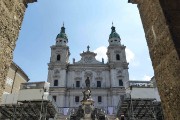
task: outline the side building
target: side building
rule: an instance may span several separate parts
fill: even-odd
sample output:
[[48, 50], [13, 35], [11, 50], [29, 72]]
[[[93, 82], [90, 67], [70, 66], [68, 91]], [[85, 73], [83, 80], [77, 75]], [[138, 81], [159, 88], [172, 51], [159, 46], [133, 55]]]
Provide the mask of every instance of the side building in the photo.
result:
[[25, 83], [29, 81], [29, 79], [27, 75], [16, 63], [12, 62], [12, 63], [9, 69], [8, 74], [6, 78], [6, 82], [5, 87], [3, 94], [8, 94], [17, 93], [20, 89], [20, 85], [21, 83]]
[[97, 54], [91, 51], [89, 45], [86, 51], [80, 54], [81, 58], [77, 63], [73, 58], [73, 64], [69, 63], [70, 50], [68, 44], [68, 38], [65, 32], [65, 28], [63, 25], [60, 32], [56, 38], [56, 44], [51, 47], [51, 54], [50, 61], [48, 64], [48, 81], [50, 84], [50, 94], [51, 94], [61, 110], [59, 111], [63, 111], [63, 108], [75, 108], [79, 106], [80, 102], [83, 98], [82, 92], [86, 85], [85, 80], [88, 79], [90, 80], [90, 87], [92, 92], [91, 94], [92, 98], [95, 102], [95, 107], [103, 109], [106, 113], [111, 114], [115, 113], [117, 110], [117, 105], [120, 99], [119, 95], [120, 96], [125, 94], [125, 89], [129, 87], [128, 80], [129, 82], [128, 64], [126, 60], [125, 46], [121, 44], [121, 40], [119, 35], [116, 31], [114, 26], [111, 27], [111, 32], [109, 36], [109, 41], [108, 39], [109, 44], [107, 52], [108, 62], [104, 64], [104, 60], [102, 57], [102, 61], [99, 61], [95, 58]]

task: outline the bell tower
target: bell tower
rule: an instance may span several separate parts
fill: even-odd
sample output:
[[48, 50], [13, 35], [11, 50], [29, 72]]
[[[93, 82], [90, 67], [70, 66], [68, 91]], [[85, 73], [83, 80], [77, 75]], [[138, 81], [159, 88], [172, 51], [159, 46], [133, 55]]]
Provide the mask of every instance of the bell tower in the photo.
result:
[[70, 53], [69, 50], [69, 46], [67, 45], [68, 41], [67, 34], [66, 36], [65, 30], [64, 23], [63, 26], [62, 25], [61, 30], [59, 34], [57, 35], [56, 40], [56, 45], [51, 46], [51, 55], [50, 62], [56, 63], [62, 65], [68, 64], [69, 60]]
[[48, 82], [50, 82], [51, 87], [66, 87], [66, 70], [69, 63], [69, 55], [70, 57], [69, 46], [67, 45], [68, 41], [68, 38], [65, 32], [65, 30], [64, 23], [59, 34], [57, 35], [56, 40], [56, 44], [52, 46], [51, 47], [51, 52], [50, 63], [47, 65], [49, 66], [48, 71], [49, 69], [48, 76]]
[[112, 25], [111, 29], [111, 33], [110, 33], [108, 42], [109, 42], [108, 50], [107, 51], [108, 61], [110, 69], [111, 83], [111, 87], [128, 87], [128, 83], [127, 83], [129, 79], [128, 68], [128, 64], [126, 60], [125, 48], [126, 48], [125, 46], [121, 44], [121, 39], [119, 35], [116, 31], [115, 27]]
[[111, 63], [127, 62], [126, 61], [125, 50], [125, 46], [123, 45], [121, 45], [121, 39], [118, 33], [117, 34], [114, 26], [112, 26], [111, 29], [111, 33], [110, 33], [108, 42], [109, 42], [108, 50], [107, 54], [108, 58], [108, 62]]

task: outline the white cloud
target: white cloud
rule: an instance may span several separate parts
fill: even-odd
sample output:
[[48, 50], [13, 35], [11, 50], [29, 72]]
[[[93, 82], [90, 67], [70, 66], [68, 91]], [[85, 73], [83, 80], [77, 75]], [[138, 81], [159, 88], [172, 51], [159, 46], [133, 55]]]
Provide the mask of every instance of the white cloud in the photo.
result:
[[144, 74], [143, 80], [151, 80], [151, 76], [145, 75]]
[[125, 49], [127, 62], [129, 62], [134, 61], [135, 57], [135, 54], [129, 49], [127, 48]]
[[[100, 61], [102, 61], [102, 58], [104, 58], [104, 62], [106, 63], [107, 61], [107, 57], [106, 53], [107, 51], [107, 47], [103, 46], [99, 47], [93, 51], [96, 53], [97, 53], [96, 59]], [[135, 57], [135, 54], [129, 49], [127, 48], [125, 49], [127, 62], [133, 62], [131, 63], [135, 66], [138, 64], [134, 61]]]
[[107, 47], [103, 46], [99, 47], [93, 51], [96, 53], [97, 53], [96, 59], [100, 61], [102, 61], [102, 58], [104, 58], [104, 62], [106, 63], [107, 61], [107, 57], [106, 53], [107, 51]]

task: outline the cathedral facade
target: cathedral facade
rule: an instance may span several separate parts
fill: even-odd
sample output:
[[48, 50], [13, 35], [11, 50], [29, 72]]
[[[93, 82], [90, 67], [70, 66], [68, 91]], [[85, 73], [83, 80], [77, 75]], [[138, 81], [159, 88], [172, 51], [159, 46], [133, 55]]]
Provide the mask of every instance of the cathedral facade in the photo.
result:
[[117, 110], [117, 106], [120, 100], [120, 96], [125, 94], [125, 90], [129, 87], [129, 81], [128, 64], [126, 60], [125, 46], [121, 44], [121, 39], [119, 35], [116, 31], [114, 26], [111, 27], [111, 32], [108, 40], [109, 44], [107, 52], [108, 61], [109, 62], [105, 63], [103, 57], [101, 62], [95, 59], [97, 54], [91, 51], [88, 46], [86, 51], [80, 54], [81, 58], [77, 63], [73, 58], [73, 64], [69, 63], [70, 50], [68, 44], [68, 38], [65, 32], [64, 24], [56, 38], [56, 44], [51, 46], [51, 54], [50, 61], [48, 64], [48, 82], [50, 82], [50, 93], [55, 101], [59, 108], [59, 109], [64, 108], [76, 108], [80, 105], [83, 98], [82, 90], [85, 89], [87, 83], [85, 81], [89, 78], [89, 86], [91, 89], [91, 95], [94, 102], [94, 106], [103, 110], [108, 114], [114, 114]]

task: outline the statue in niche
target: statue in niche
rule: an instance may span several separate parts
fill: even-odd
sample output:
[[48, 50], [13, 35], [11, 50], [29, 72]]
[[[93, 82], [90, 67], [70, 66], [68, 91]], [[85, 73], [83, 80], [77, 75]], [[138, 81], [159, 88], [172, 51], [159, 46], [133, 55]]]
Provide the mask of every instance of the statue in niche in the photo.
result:
[[86, 80], [85, 81], [87, 89], [88, 88], [90, 88], [90, 80], [88, 76]]

